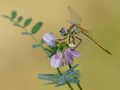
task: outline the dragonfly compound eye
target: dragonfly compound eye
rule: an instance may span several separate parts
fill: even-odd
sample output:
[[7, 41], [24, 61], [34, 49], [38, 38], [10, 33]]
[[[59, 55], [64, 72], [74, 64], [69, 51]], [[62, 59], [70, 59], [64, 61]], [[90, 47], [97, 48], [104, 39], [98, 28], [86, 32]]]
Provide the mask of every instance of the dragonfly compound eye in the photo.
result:
[[61, 28], [60, 33], [63, 37], [64, 36], [68, 35], [68, 33], [66, 29], [65, 28]]

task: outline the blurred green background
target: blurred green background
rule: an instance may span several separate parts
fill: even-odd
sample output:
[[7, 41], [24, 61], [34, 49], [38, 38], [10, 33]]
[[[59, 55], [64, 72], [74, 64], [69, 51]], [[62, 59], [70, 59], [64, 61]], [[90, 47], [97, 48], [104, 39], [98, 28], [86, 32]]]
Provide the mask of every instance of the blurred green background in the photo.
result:
[[[120, 90], [120, 59], [119, 61], [120, 55], [120, 0], [0, 0], [0, 14], [9, 14], [13, 10], [18, 11], [19, 15], [23, 15], [25, 18], [30, 17], [34, 18], [32, 26], [35, 22], [39, 21], [43, 21], [44, 25], [41, 30], [36, 36], [39, 39], [46, 32], [51, 31], [58, 34], [60, 28], [64, 26], [68, 29], [69, 25], [65, 20], [70, 18], [70, 16], [67, 7], [70, 6], [74, 8], [78, 12], [82, 18], [81, 25], [87, 29], [88, 29], [93, 33], [95, 38], [105, 47], [109, 49], [113, 53], [113, 57], [107, 54], [91, 42], [81, 51], [81, 57], [74, 62], [80, 64], [79, 69], [81, 73], [81, 85], [83, 88], [83, 90]], [[27, 36], [23, 36], [20, 34], [21, 30], [19, 28], [15, 27], [7, 20], [0, 17], [0, 42], [1, 40], [0, 47], [0, 90], [57, 90], [68, 90], [70, 89], [66, 86], [58, 88], [54, 88], [54, 86], [45, 86], [44, 84], [45, 82], [37, 79], [36, 76], [39, 73], [53, 73], [57, 71], [49, 65], [49, 60], [43, 52], [38, 49], [32, 49], [31, 46], [34, 42], [31, 38]], [[74, 84], [75, 89], [77, 89]]]

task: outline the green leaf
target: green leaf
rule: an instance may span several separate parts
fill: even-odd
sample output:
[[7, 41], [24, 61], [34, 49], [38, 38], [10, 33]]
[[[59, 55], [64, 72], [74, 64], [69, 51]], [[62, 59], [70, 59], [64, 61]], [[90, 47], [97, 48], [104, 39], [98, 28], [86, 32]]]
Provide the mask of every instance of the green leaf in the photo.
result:
[[26, 19], [24, 23], [24, 27], [26, 27], [32, 22], [32, 18], [27, 18], [29, 19]]
[[17, 23], [21, 22], [23, 19], [22, 15], [21, 17], [20, 15], [17, 20]]
[[38, 22], [38, 23], [34, 25], [31, 31], [32, 34], [34, 34], [38, 32], [42, 26], [44, 24], [42, 22]]
[[42, 38], [40, 42], [41, 44], [45, 44], [45, 42]]
[[[70, 69], [66, 71], [61, 75], [57, 74], [39, 74], [38, 77], [39, 79], [48, 81], [47, 85], [48, 84], [54, 84], [56, 88], [57, 87], [62, 86], [67, 84], [67, 82], [71, 83], [76, 84], [80, 83], [79, 77], [80, 79], [80, 74], [78, 70], [74, 70], [74, 71]], [[77, 67], [79, 65], [74, 65], [73, 68]]]
[[57, 74], [39, 74], [37, 78], [44, 80], [51, 81], [55, 82], [58, 81], [58, 80], [61, 76]]
[[60, 81], [58, 82], [65, 83], [66, 81], [70, 83], [75, 83], [75, 84], [80, 82], [79, 79], [80, 75], [78, 70], [73, 70], [75, 71], [68, 71], [64, 73], [63, 74], [61, 78], [59, 79]]
[[58, 87], [66, 85], [66, 83], [62, 83], [60, 84], [56, 84], [55, 87]]
[[11, 14], [11, 20], [14, 20], [16, 18], [17, 14], [17, 12], [16, 11], [12, 11]]
[[30, 33], [28, 32], [23, 32], [20, 34], [25, 35], [30, 35]]
[[34, 44], [33, 43], [32, 48], [40, 48], [42, 46], [39, 44]]

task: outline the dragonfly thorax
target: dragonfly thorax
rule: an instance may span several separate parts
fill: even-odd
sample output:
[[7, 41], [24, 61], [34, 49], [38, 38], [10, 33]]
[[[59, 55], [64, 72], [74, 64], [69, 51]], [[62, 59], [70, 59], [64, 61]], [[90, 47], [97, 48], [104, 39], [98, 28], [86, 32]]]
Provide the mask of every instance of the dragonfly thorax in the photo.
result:
[[70, 34], [74, 35], [79, 33], [80, 31], [80, 29], [76, 26], [74, 26], [74, 28], [73, 26], [69, 32], [69, 34]]

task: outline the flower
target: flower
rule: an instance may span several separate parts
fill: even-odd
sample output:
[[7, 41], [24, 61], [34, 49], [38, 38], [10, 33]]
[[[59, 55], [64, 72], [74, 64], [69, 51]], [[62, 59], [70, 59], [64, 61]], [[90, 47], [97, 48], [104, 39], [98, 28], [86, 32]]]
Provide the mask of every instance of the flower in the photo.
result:
[[55, 46], [56, 36], [53, 34], [55, 33], [49, 32], [45, 34], [44, 33], [43, 40], [50, 46]]
[[80, 53], [75, 49], [67, 48], [67, 50], [66, 48], [64, 52], [58, 52], [52, 56], [51, 55], [50, 63], [53, 68], [58, 68], [65, 64], [67, 65], [70, 64], [70, 65], [74, 63], [73, 58], [75, 57], [79, 57], [80, 55]]
[[50, 60], [50, 63], [53, 68], [57, 68], [62, 66], [63, 58], [63, 54], [60, 52], [61, 53], [57, 53], [52, 56]]
[[79, 57], [80, 55], [80, 53], [75, 49], [67, 48], [64, 53], [65, 64], [70, 64], [70, 65], [74, 63], [73, 58], [75, 57]]

